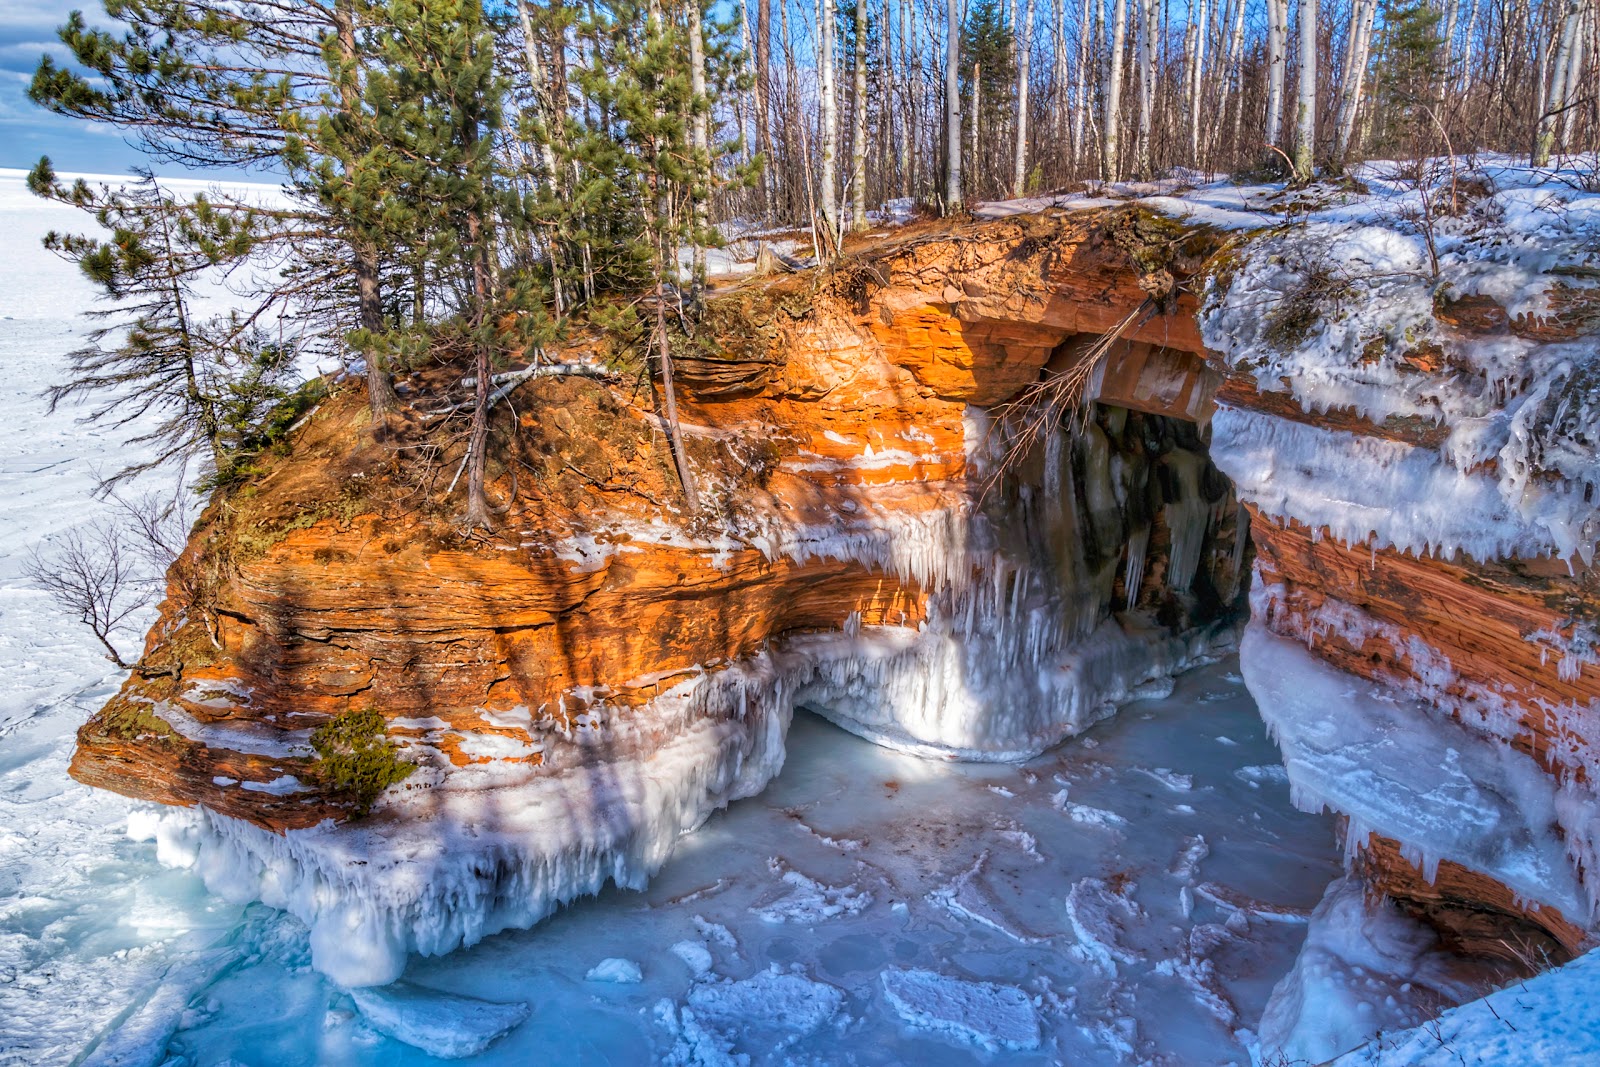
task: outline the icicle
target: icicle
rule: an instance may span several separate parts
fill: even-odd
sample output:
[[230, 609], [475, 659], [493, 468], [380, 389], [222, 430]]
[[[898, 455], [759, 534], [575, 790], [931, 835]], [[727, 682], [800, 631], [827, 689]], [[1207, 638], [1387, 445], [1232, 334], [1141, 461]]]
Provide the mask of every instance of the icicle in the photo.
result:
[[1125, 597], [1125, 610], [1131, 611], [1136, 607], [1142, 583], [1146, 563], [1151, 527], [1146, 523], [1132, 532], [1126, 542]]
[[1197, 571], [1208, 526], [1209, 509], [1201, 494], [1201, 472], [1205, 460], [1196, 454], [1176, 449], [1163, 457], [1172, 473], [1176, 498], [1163, 506], [1163, 516], [1169, 530], [1171, 543], [1167, 582], [1168, 588], [1174, 592], [1188, 592]]

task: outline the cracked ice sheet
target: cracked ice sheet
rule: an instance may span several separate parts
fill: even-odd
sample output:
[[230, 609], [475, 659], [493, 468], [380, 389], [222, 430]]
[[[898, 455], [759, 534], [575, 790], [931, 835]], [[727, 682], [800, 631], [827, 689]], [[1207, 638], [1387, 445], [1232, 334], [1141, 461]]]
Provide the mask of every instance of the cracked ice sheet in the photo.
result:
[[[562, 910], [532, 930], [502, 935], [441, 958], [411, 958], [405, 981], [443, 995], [533, 1005], [533, 1016], [466, 1062], [731, 1062], [839, 1062], [846, 1049], [860, 1064], [987, 1062], [985, 1021], [977, 1016], [944, 1028], [913, 1025], [887, 996], [884, 973], [923, 972], [989, 987], [989, 1006], [1031, 1004], [1040, 1025], [1038, 1049], [1006, 1052], [1008, 1062], [1220, 1064], [1248, 1059], [1222, 1015], [1231, 1008], [1241, 1026], [1252, 1026], [1297, 952], [1306, 927], [1251, 919], [1247, 906], [1310, 909], [1338, 869], [1329, 821], [1292, 811], [1284, 784], [1244, 781], [1236, 771], [1269, 763], [1272, 752], [1230, 661], [1183, 676], [1171, 698], [1136, 703], [1091, 732], [1094, 748], [1069, 745], [1022, 765], [963, 765], [924, 760], [874, 747], [809, 715], [796, 716], [785, 770], [762, 795], [734, 805], [691, 834], [644, 893], [610, 889]], [[257, 908], [277, 925], [272, 936], [250, 934], [245, 959], [188, 998], [167, 1051], [196, 1063], [422, 1065], [424, 1054], [383, 1035], [345, 995], [312, 970], [300, 924]], [[122, 843], [121, 875], [150, 894], [182, 886], [177, 918], [209, 904], [192, 875], [157, 867], [151, 847]], [[1120, 909], [1078, 909], [1087, 935], [1116, 944], [1111, 969], [1082, 953], [1065, 903], [1076, 886], [1079, 900], [1126, 892], [1144, 917], [1112, 929]], [[771, 923], [762, 913], [795, 889], [799, 879], [871, 902], [855, 910], [820, 908], [798, 921]], [[737, 1004], [759, 1002], [768, 992], [795, 1000], [795, 1024], [764, 1035], [737, 1026]], [[1052, 801], [1065, 788], [1076, 803], [1118, 814], [1128, 825], [1110, 828], [1076, 822]], [[642, 981], [624, 984], [588, 981], [589, 971], [609, 958], [638, 962]], [[1193, 778], [1183, 794], [1136, 768], [1161, 768]], [[1208, 883], [1227, 887], [1231, 911], [1197, 891]], [[1193, 864], [1179, 862], [1199, 834], [1211, 851]], [[686, 944], [705, 951], [709, 972], [692, 962], [673, 950]], [[128, 961], [127, 982], [140, 990], [155, 978]], [[1210, 742], [1219, 733], [1239, 741], [1235, 747]]]

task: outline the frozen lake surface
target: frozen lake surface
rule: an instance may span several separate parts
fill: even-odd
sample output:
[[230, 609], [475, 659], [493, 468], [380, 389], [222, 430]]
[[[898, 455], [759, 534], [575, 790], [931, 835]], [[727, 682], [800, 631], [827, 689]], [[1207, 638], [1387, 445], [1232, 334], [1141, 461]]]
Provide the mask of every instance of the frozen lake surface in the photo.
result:
[[92, 294], [70, 269], [36, 248], [46, 228], [82, 226], [76, 214], [31, 201], [16, 175], [0, 175], [0, 357], [8, 371], [0, 393], [0, 693], [0, 1065], [90, 1064], [282, 1067], [433, 1062], [424, 1048], [486, 1064], [647, 1062], [849, 1064], [1016, 1062], [1219, 1064], [1249, 1060], [1236, 1032], [1252, 1027], [1305, 936], [1305, 916], [1340, 870], [1329, 819], [1294, 812], [1278, 757], [1231, 660], [1181, 677], [1171, 697], [1134, 703], [1081, 739], [1022, 766], [930, 762], [875, 747], [806, 714], [795, 718], [785, 770], [765, 793], [716, 815], [688, 837], [646, 893], [611, 891], [568, 908], [531, 931], [499, 936], [442, 959], [414, 959], [401, 985], [353, 997], [311, 970], [304, 927], [267, 907], [233, 907], [206, 893], [197, 876], [159, 864], [156, 846], [127, 838], [128, 801], [76, 785], [66, 774], [75, 729], [119, 684], [89, 635], [56, 614], [21, 575], [27, 549], [103, 508], [89, 497], [96, 471], [124, 462], [117, 433], [83, 428], [68, 411], [47, 417], [40, 394], [84, 329], [75, 314]]

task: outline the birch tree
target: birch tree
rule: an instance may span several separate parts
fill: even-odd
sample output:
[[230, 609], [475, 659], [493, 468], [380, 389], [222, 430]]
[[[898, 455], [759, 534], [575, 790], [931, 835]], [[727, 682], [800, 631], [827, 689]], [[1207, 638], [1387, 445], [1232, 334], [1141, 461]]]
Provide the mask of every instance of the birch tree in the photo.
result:
[[867, 0], [856, 0], [853, 27], [853, 115], [851, 171], [852, 229], [863, 232], [867, 227], [866, 184], [867, 134]]
[[1105, 81], [1102, 138], [1102, 179], [1109, 182], [1120, 179], [1118, 129], [1121, 117], [1121, 96], [1127, 14], [1127, 0], [1114, 0], [1108, 61]]
[[1024, 196], [1027, 178], [1027, 164], [1030, 56], [1032, 47], [1031, 36], [1034, 13], [1034, 0], [1027, 0], [1025, 14], [1017, 27], [1016, 38], [1018, 51], [1017, 110], [1014, 168], [1012, 186], [1012, 195], [1018, 197]]
[[1299, 30], [1297, 116], [1293, 158], [1293, 168], [1297, 179], [1304, 182], [1312, 179], [1315, 145], [1317, 105], [1316, 99], [1318, 54], [1318, 0], [1298, 0], [1298, 26]]
[[1376, 0], [1356, 0], [1345, 55], [1333, 154], [1335, 167], [1343, 166], [1352, 148], [1356, 120], [1361, 104], [1377, 5]]
[[1267, 108], [1264, 135], [1266, 146], [1278, 146], [1282, 127], [1282, 114], [1286, 79], [1288, 0], [1266, 0], [1267, 12]]
[[834, 50], [835, 29], [831, 0], [819, 0], [817, 9], [819, 47], [818, 70], [818, 84], [821, 132], [820, 174], [822, 223], [830, 256], [837, 243], [841, 231], [837, 199], [837, 162], [839, 133], [837, 92], [835, 81]]

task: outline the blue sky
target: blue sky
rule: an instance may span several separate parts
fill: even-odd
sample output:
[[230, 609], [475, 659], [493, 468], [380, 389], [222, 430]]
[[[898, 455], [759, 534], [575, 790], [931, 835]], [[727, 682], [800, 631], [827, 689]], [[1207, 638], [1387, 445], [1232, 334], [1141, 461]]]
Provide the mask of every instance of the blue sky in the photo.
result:
[[[55, 33], [73, 6], [48, 0], [0, 0], [0, 167], [30, 168], [41, 155], [48, 154], [59, 170], [122, 173], [143, 158], [113, 130], [52, 114], [28, 102], [25, 90], [42, 55], [49, 51], [62, 61], [68, 58]], [[100, 11], [98, 3], [83, 3], [85, 12]]]

